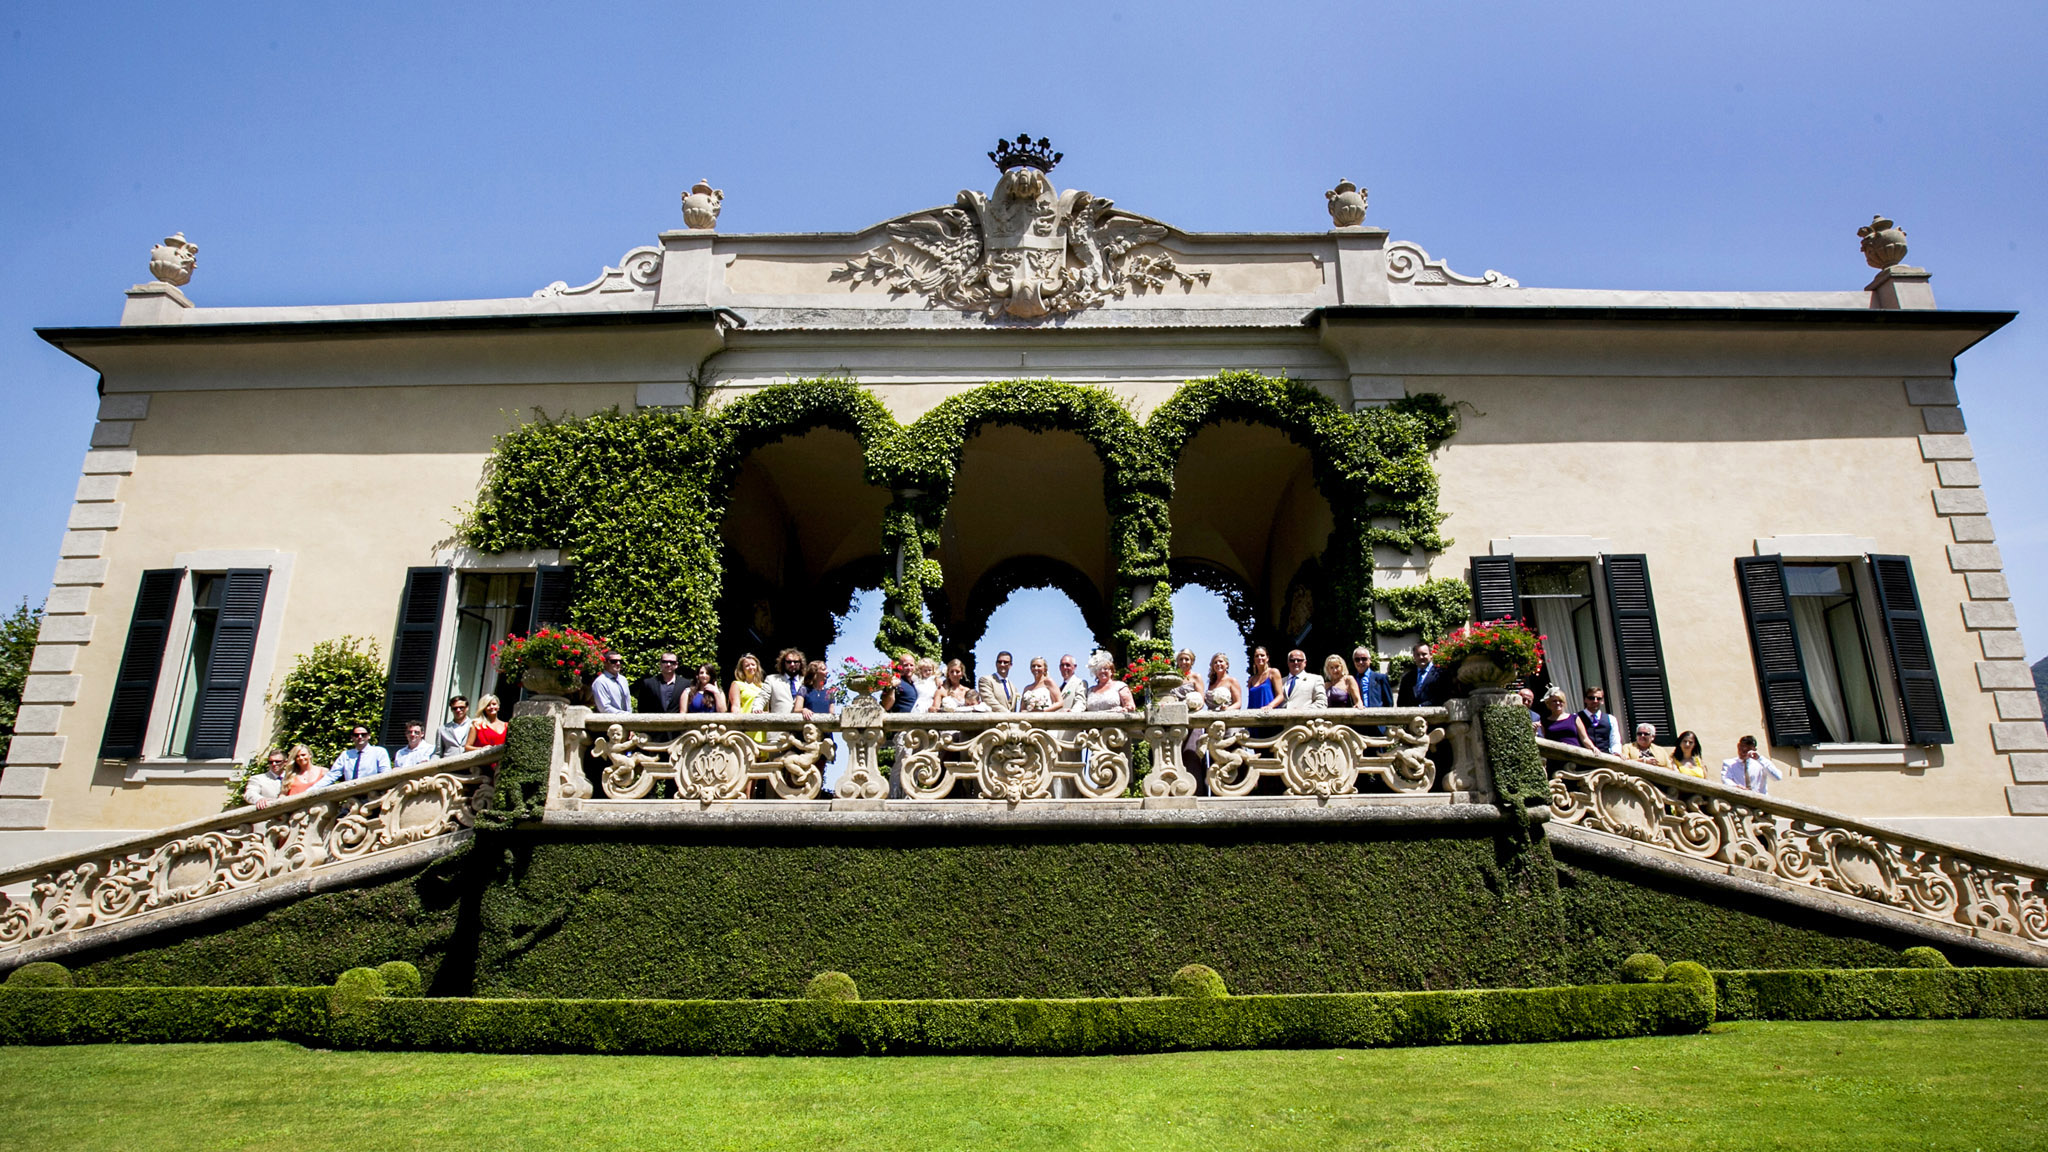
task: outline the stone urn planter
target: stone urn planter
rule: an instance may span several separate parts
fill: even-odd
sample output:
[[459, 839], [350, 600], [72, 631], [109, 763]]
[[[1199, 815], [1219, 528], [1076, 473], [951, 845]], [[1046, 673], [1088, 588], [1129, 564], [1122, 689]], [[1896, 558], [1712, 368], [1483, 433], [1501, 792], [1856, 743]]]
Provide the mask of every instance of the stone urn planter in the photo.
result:
[[560, 669], [530, 666], [522, 673], [521, 684], [529, 693], [545, 696], [567, 697], [580, 686], [578, 678], [572, 674]]
[[1469, 691], [1504, 689], [1519, 677], [1514, 669], [1500, 665], [1489, 655], [1478, 653], [1467, 657], [1459, 663], [1456, 674], [1457, 681]]
[[844, 682], [847, 688], [863, 697], [870, 696], [879, 688], [879, 678], [875, 676], [856, 676], [847, 676]]
[[1154, 700], [1163, 699], [1186, 683], [1185, 678], [1176, 671], [1152, 674], [1147, 678], [1146, 688]]

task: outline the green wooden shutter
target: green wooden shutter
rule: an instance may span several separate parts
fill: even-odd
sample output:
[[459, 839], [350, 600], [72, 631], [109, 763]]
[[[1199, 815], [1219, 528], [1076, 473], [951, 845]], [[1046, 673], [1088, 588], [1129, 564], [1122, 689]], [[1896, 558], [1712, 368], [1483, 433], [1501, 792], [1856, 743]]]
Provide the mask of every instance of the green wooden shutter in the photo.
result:
[[140, 757], [157, 687], [170, 624], [185, 571], [181, 568], [143, 572], [107, 717], [99, 756], [107, 758]]
[[236, 745], [269, 575], [268, 569], [233, 569], [225, 573], [220, 606], [204, 682], [200, 687], [187, 754], [190, 759], [233, 759], [236, 755]]
[[1676, 738], [1666, 670], [1645, 555], [1636, 554], [1603, 556], [1607, 599], [1623, 684], [1628, 723], [1626, 736], [1632, 739], [1638, 724], [1654, 724], [1657, 744], [1674, 745]]
[[450, 575], [449, 569], [438, 567], [409, 568], [399, 611], [398, 631], [394, 640], [379, 742], [393, 748], [404, 746], [407, 722], [418, 722], [427, 727], [427, 711], [432, 690], [443, 615], [443, 608]]
[[1950, 744], [1954, 741], [1932, 655], [1910, 560], [1906, 556], [1869, 555], [1904, 717], [1907, 743], [1918, 745]]
[[569, 608], [574, 592], [573, 569], [561, 566], [544, 566], [537, 569], [528, 628], [529, 632], [548, 625], [561, 626], [566, 625]]
[[1774, 555], [1735, 560], [1771, 744], [1782, 746], [1807, 746], [1818, 742], [1799, 645], [1785, 589], [1784, 571], [1781, 557]]
[[1519, 619], [1521, 615], [1519, 583], [1513, 555], [1501, 556], [1472, 556], [1474, 621], [1487, 622], [1507, 618]]

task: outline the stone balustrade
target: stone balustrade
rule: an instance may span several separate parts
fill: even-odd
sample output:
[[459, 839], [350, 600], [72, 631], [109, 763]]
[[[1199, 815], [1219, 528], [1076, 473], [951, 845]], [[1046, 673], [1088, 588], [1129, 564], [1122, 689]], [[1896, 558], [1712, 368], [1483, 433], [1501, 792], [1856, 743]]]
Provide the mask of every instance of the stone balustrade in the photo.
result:
[[2048, 874], [2036, 867], [1920, 837], [1714, 781], [1599, 755], [1569, 745], [1538, 739], [1549, 768], [1549, 805], [1553, 826], [1565, 825], [1619, 837], [1681, 857], [1726, 866], [1731, 875], [1765, 877], [1779, 884], [1868, 901], [1969, 930], [2017, 938], [2036, 945], [2048, 944]]
[[[851, 761], [836, 787], [839, 799], [876, 802], [891, 795], [890, 781], [879, 764], [881, 748], [893, 747], [899, 797], [915, 800], [978, 799], [1018, 804], [1047, 800], [1097, 800], [1121, 797], [1132, 787], [1137, 748], [1151, 751], [1139, 791], [1150, 799], [1194, 798], [1197, 781], [1180, 754], [1191, 739], [1208, 766], [1209, 794], [1220, 799], [1250, 796], [1263, 779], [1276, 779], [1287, 796], [1325, 798], [1382, 790], [1394, 794], [1480, 790], [1484, 779], [1477, 742], [1461, 709], [1413, 708], [1190, 712], [1175, 700], [1134, 712], [968, 713], [884, 714], [872, 697], [859, 697], [830, 718], [756, 714], [600, 715], [575, 707], [564, 712], [566, 754], [557, 769], [552, 801], [645, 799], [656, 795], [708, 805], [752, 798], [816, 799], [824, 786], [837, 735], [844, 739]], [[1450, 728], [1451, 752], [1433, 759], [1430, 752], [1446, 740]], [[584, 772], [585, 751], [596, 763], [596, 783]]]
[[183, 914], [211, 915], [238, 897], [287, 896], [311, 889], [311, 881], [336, 875], [353, 880], [383, 864], [400, 865], [450, 849], [469, 833], [477, 813], [489, 804], [499, 748], [484, 749], [343, 785], [318, 789], [259, 808], [245, 807], [65, 857], [26, 864], [0, 874], [0, 966], [64, 951], [84, 940], [101, 941], [178, 922]]

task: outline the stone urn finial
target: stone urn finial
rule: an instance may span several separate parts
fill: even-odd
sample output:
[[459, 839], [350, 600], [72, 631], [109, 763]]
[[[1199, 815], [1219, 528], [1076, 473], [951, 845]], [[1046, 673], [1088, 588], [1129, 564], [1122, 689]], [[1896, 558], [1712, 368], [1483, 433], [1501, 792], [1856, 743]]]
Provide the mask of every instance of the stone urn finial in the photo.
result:
[[149, 270], [156, 281], [179, 288], [188, 283], [196, 266], [197, 245], [190, 242], [179, 231], [152, 248], [150, 255]]
[[1335, 228], [1349, 228], [1361, 225], [1367, 210], [1367, 193], [1347, 179], [1341, 179], [1334, 188], [1326, 193], [1329, 212]]
[[1881, 270], [1903, 263], [1908, 251], [1906, 233], [1891, 220], [1881, 216], [1873, 216], [1871, 224], [1858, 229], [1862, 250], [1870, 267]]
[[682, 198], [682, 210], [687, 227], [696, 230], [709, 230], [714, 228], [722, 205], [723, 192], [712, 187], [707, 179], [701, 179]]

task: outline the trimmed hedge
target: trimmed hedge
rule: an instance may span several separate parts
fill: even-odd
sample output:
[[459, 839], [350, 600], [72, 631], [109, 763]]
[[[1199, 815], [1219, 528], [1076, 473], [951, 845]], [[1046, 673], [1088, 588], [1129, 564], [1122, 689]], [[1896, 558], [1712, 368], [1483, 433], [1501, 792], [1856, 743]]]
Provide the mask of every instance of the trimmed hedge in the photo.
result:
[[177, 1043], [281, 1039], [313, 1044], [326, 1041], [331, 988], [206, 988], [73, 988], [27, 989], [0, 986], [0, 1044]]
[[2048, 969], [2020, 968], [1909, 968], [1825, 970], [1743, 970], [1714, 972], [1721, 1019], [1818, 1020], [1988, 1018], [2007, 1019], [2048, 1019]]
[[1069, 1055], [1247, 1048], [1356, 1047], [1557, 1041], [1700, 1032], [1715, 1018], [1711, 981], [1530, 989], [1206, 998], [870, 1001], [771, 1000], [743, 1001], [410, 999], [384, 996], [375, 970], [358, 968], [331, 989], [0, 989], [0, 1043], [182, 1042], [283, 1039], [346, 1049], [760, 1055], [868, 1055], [930, 1053]]

